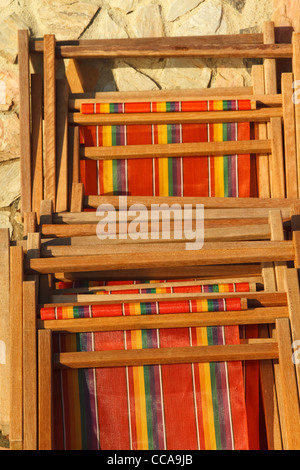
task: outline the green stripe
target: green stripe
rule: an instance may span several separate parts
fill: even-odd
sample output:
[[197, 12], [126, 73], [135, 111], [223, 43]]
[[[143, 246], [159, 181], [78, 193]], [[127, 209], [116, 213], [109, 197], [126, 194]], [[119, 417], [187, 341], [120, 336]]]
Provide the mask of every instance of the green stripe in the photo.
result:
[[112, 171], [113, 187], [113, 191], [115, 194], [118, 190], [118, 178], [117, 176], [118, 162], [117, 160], [113, 160], [112, 163]]
[[167, 141], [168, 143], [172, 143], [172, 126], [171, 124], [167, 124]]
[[[140, 311], [141, 315], [145, 315], [146, 313], [146, 304], [144, 303], [140, 303]], [[143, 346], [144, 348], [144, 345]]]
[[216, 363], [210, 363], [211, 386], [212, 392], [212, 400], [213, 404], [214, 420], [215, 430], [216, 446], [218, 450], [221, 450], [221, 442], [220, 423], [219, 419], [218, 398], [216, 382], [216, 367], [217, 367]]
[[152, 400], [150, 388], [150, 377], [149, 368], [152, 366], [144, 366], [144, 377], [145, 389], [146, 411], [147, 426], [148, 434], [148, 446], [149, 450], [154, 450], [153, 431], [152, 413], [151, 400]]
[[117, 142], [116, 136], [117, 132], [117, 128], [116, 126], [112, 126], [111, 130], [112, 136], [112, 146], [116, 146]]

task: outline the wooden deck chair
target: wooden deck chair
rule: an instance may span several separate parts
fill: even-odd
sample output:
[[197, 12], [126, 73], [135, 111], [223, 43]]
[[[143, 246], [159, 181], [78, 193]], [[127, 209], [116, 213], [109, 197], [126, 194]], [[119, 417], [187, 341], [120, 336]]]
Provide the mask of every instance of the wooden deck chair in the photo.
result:
[[[42, 322], [44, 327], [48, 328], [52, 328], [57, 331], [71, 331], [78, 329], [80, 320], [78, 319], [74, 321], [70, 320], [62, 321], [64, 320], [52, 321], [47, 320]], [[271, 321], [270, 318], [263, 317], [265, 313], [271, 315], [277, 315], [279, 310], [281, 312], [280, 315], [282, 314], [286, 315], [286, 308], [284, 313], [281, 306], [278, 309], [273, 306], [271, 310], [267, 308], [265, 311], [261, 311], [261, 309], [254, 311], [248, 312], [252, 319], [251, 321], [247, 315], [247, 320], [244, 314], [244, 321], [248, 322], [249, 321], [251, 322], [255, 318], [256, 323], [261, 321], [265, 322], [266, 321]], [[204, 323], [208, 321], [207, 313], [202, 319], [196, 318], [192, 314], [188, 320], [186, 314], [184, 320], [178, 316], [175, 320], [173, 315], [167, 315], [165, 319], [167, 323], [162, 322], [162, 326], [165, 325], [174, 326], [172, 327], [180, 326], [180, 321], [183, 321], [182, 325], [184, 325], [188, 322], [193, 322], [190, 324], [194, 324], [193, 321], [196, 321], [195, 325], [199, 325], [204, 319]], [[115, 326], [113, 328], [113, 321], [117, 319], [112, 318], [112, 322], [108, 319], [108, 330], [115, 329], [120, 329], [120, 318], [118, 318], [118, 323], [114, 322]], [[271, 298], [266, 300], [266, 295], [263, 301], [263, 296], [259, 297], [259, 298], [263, 305], [264, 301], [267, 306], [270, 301], [269, 305], [274, 305], [274, 297], [272, 294]], [[80, 331], [87, 331], [85, 330], [91, 331], [91, 328], [98, 330], [95, 323], [87, 328], [87, 324], [81, 324]], [[37, 313], [34, 305], [34, 301], [30, 301], [26, 304], [29, 306], [27, 312], [33, 314], [33, 309]], [[35, 300], [35, 293], [32, 282], [27, 282], [26, 284], [29, 289], [31, 289], [31, 295], [33, 295]], [[147, 327], [145, 322], [139, 324], [144, 326], [142, 327], [151, 328], [151, 319], [147, 317], [150, 322]], [[98, 322], [98, 327], [101, 330], [106, 327], [103, 324], [103, 318], [100, 320], [101, 326]], [[34, 342], [31, 341], [30, 346], [31, 351], [35, 350], [34, 349]], [[220, 298], [225, 294], [213, 294], [213, 296], [218, 296], [216, 297]], [[135, 329], [138, 327], [139, 322], [136, 324], [136, 317], [134, 317], [135, 321], [135, 326], [132, 327]], [[250, 301], [251, 303], [251, 298], [255, 300], [255, 295], [253, 292], [252, 297], [249, 293]], [[232, 297], [230, 301], [231, 294], [226, 294], [230, 296], [227, 298], [227, 302], [232, 302]], [[96, 321], [100, 319], [84, 319], [84, 321], [87, 320], [88, 322], [92, 321]], [[238, 294], [234, 300], [235, 305], [238, 300]], [[41, 397], [42, 402], [45, 398], [45, 397], [42, 392]], [[234, 317], [228, 322], [236, 321], [236, 317]], [[156, 326], [158, 326], [156, 323], [156, 317], [153, 321]], [[29, 320], [25, 322], [29, 326]], [[39, 416], [44, 416], [42, 412]], [[261, 319], [259, 321], [260, 315], [262, 315]], [[145, 317], [139, 319], [147, 319]], [[44, 432], [41, 436], [45, 436]], [[30, 332], [33, 333], [33, 328]], [[242, 295], [247, 296], [245, 293]], [[32, 403], [32, 397], [31, 399], [31, 405]], [[50, 308], [55, 308], [51, 306]], [[255, 317], [251, 317], [253, 315]], [[43, 370], [44, 372], [44, 365]], [[179, 324], [178, 322], [179, 319]], [[29, 343], [28, 346], [29, 348]], [[35, 408], [30, 408], [33, 409]], [[67, 325], [66, 322], [67, 321]]]
[[[67, 135], [66, 126], [68, 111], [66, 92], [58, 93], [62, 104], [58, 118], [59, 124], [56, 138], [55, 136], [56, 107], [55, 102], [55, 57], [97, 57], [102, 58], [110, 55], [117, 56], [140, 56], [147, 55], [152, 57], [161, 54], [162, 57], [195, 55], [209, 57], [224, 55], [228, 57], [262, 57], [266, 60], [284, 56], [291, 57], [292, 53], [292, 48], [290, 44], [271, 44], [265, 35], [242, 35], [219, 37], [193, 38], [193, 48], [182, 51], [177, 47], [178, 38], [161, 38], [159, 47], [156, 40], [156, 51], [151, 51], [152, 45], [151, 40], [108, 41], [84, 42], [65, 44], [55, 43], [55, 38], [51, 36], [45, 36], [44, 42], [36, 41], [30, 43], [32, 53], [43, 50], [44, 64], [44, 85], [45, 101], [44, 105], [46, 112], [44, 120], [45, 138], [43, 145], [46, 149], [47, 157], [45, 161], [46, 169], [42, 179], [41, 150], [41, 84], [38, 79], [34, 79], [33, 87], [35, 104], [34, 109], [33, 141], [34, 153], [32, 158], [33, 166], [37, 170], [33, 172], [33, 183], [35, 187], [33, 194], [34, 200], [39, 202], [43, 190], [44, 199], [52, 199], [54, 204], [59, 203], [58, 210], [65, 210], [67, 206], [66, 188], [70, 185], [70, 178], [76, 177], [77, 168], [67, 170]], [[24, 109], [24, 132], [27, 136], [23, 143], [28, 142], [29, 128], [29, 113], [28, 109], [29, 85], [28, 66], [29, 48], [28, 33], [20, 32], [20, 63], [22, 67], [22, 79], [19, 86], [27, 90], [22, 96], [22, 105], [25, 104]], [[26, 152], [24, 147], [24, 157], [22, 161], [29, 171], [29, 165], [28, 161], [30, 153]], [[237, 95], [245, 94], [245, 90], [241, 89], [235, 91], [231, 98], [236, 99]], [[220, 40], [227, 45], [221, 52], [219, 46]], [[31, 204], [27, 204], [24, 212], [31, 210]], [[222, 89], [223, 101], [228, 92]], [[165, 93], [158, 93], [160, 102]], [[57, 154], [57, 162], [55, 156], [57, 147], [61, 150]], [[57, 166], [58, 179], [53, 169]], [[269, 110], [269, 118], [275, 111]], [[27, 171], [27, 179], [31, 173]], [[186, 96], [191, 97], [191, 91]], [[196, 90], [196, 97], [200, 92]], [[259, 147], [262, 152], [266, 150]], [[31, 196], [26, 199], [31, 201]], [[34, 210], [38, 211], [35, 204]], [[278, 133], [274, 133], [277, 139]], [[258, 115], [262, 114], [259, 109]]]
[[[66, 258], [65, 259], [66, 261]], [[207, 273], [206, 272], [206, 274], [207, 274]], [[71, 298], [70, 299], [71, 301]], [[67, 305], [66, 304], [66, 306], [67, 306]]]
[[[34, 254], [32, 251], [28, 254], [31, 256]], [[68, 324], [71, 326], [71, 323]], [[65, 306], [67, 305], [65, 304], [64, 304]], [[288, 241], [288, 243], [289, 243], [289, 242]], [[214, 268], [215, 268], [215, 267], [214, 266]], [[272, 295], [273, 295], [273, 294], [272, 293]], [[260, 296], [260, 298], [261, 298], [261, 297]], [[68, 321], [69, 321], [69, 320], [68, 319]]]
[[[111, 351], [107, 352], [107, 360], [110, 355], [111, 359], [116, 356], [116, 362], [111, 362], [110, 365], [119, 367], [124, 364], [128, 365], [154, 364], [172, 362], [171, 356], [174, 352], [174, 355], [179, 352], [184, 353], [184, 352], [188, 353], [185, 347], [182, 351], [167, 351], [171, 354], [166, 357], [165, 351], [161, 351], [162, 353], [161, 357], [165, 357], [162, 360], [157, 358], [157, 361], [147, 358], [144, 363], [142, 358], [142, 354], [151, 355], [151, 351], [143, 350], [143, 354], [139, 349], [139, 355], [140, 359], [137, 363], [133, 356], [130, 361], [120, 362], [121, 355], [124, 354], [124, 359], [126, 354], [134, 356], [134, 351], [113, 352]], [[88, 354], [85, 349], [85, 354], [73, 351], [68, 353], [61, 352], [60, 355], [55, 355], [55, 360], [60, 362], [65, 367], [69, 367], [74, 368], [80, 367], [84, 365], [85, 367], [89, 366], [93, 367], [104, 366], [105, 368], [109, 366], [109, 362], [97, 362], [99, 361], [80, 363], [80, 359], [87, 358], [92, 359], [98, 355], [93, 352]], [[42, 345], [39, 351], [39, 355], [43, 355], [40, 359], [40, 364], [47, 364], [48, 370], [48, 377], [47, 381], [39, 385], [43, 388], [40, 394], [43, 401], [41, 405], [44, 404], [47, 406], [48, 424], [44, 421], [40, 424], [43, 426], [47, 425], [48, 432], [44, 433], [49, 439], [45, 446], [50, 446], [51, 434], [51, 421], [49, 421], [49, 409], [51, 409], [51, 401], [48, 392], [46, 395], [45, 390], [51, 390], [51, 361], [49, 361], [49, 354], [50, 350], [48, 349], [48, 353], [44, 356], [42, 351], [43, 350], [45, 355], [45, 347], [44, 343], [40, 343], [44, 345]], [[40, 330], [39, 334], [41, 339], [48, 334], [46, 337], [48, 342], [48, 348], [50, 347], [50, 338], [49, 331], [71, 331], [86, 331], [86, 326], [83, 326], [82, 322], [86, 320], [88, 322], [93, 321], [90, 319], [86, 319], [81, 321], [81, 325], [79, 319], [73, 320], [64, 320], [45, 321], [43, 326], [47, 330]], [[256, 340], [254, 343], [256, 347], [252, 346], [255, 350], [255, 354], [252, 358], [252, 360], [265, 359], [276, 359], [279, 357], [277, 355], [273, 356], [265, 355], [266, 349], [261, 357], [259, 351], [261, 346], [261, 352], [266, 348], [275, 346], [272, 339], [270, 344], [268, 340], [265, 339], [260, 342]], [[279, 310], [283, 308], [281, 307], [276, 308], [272, 307], [271, 309], [265, 306], [264, 308], [260, 309], [251, 309], [247, 314], [247, 322], [252, 323], [252, 322], [257, 323], [257, 317], [255, 318], [256, 314], [259, 310], [262, 316], [267, 315], [272, 312], [276, 317], [276, 313], [280, 317], [283, 312], [279, 314]], [[218, 316], [213, 316], [214, 320], [210, 317], [205, 314], [202, 318], [205, 324], [210, 323], [218, 318], [218, 322], [219, 321], [226, 324], [232, 324], [231, 321], [238, 322], [237, 317], [234, 318], [234, 312], [228, 312], [226, 320], [222, 315], [218, 314]], [[108, 319], [106, 327], [102, 317], [98, 324], [100, 330], [106, 329], [110, 331], [113, 329], [119, 329], [121, 325], [116, 322], [114, 318]], [[143, 320], [147, 318], [150, 323], [148, 323], [148, 327], [151, 328], [151, 319], [148, 315], [146, 316], [142, 316], [138, 318], [134, 316], [135, 322], [134, 328], [140, 328], [142, 323], [144, 329], [146, 322], [140, 323], [139, 324], [139, 320]], [[277, 326], [286, 323], [285, 327], [289, 326], [287, 318], [282, 318], [277, 320], [276, 319]], [[274, 294], [265, 294], [266, 305], [269, 301], [274, 302]], [[244, 359], [250, 359], [251, 355], [240, 356], [236, 357], [237, 360]], [[295, 376], [293, 370], [289, 368], [294, 386], [295, 384]], [[217, 356], [211, 357], [210, 360], [208, 356], [204, 359], [204, 356], [202, 356], [203, 360], [209, 360], [215, 361]], [[264, 317], [263, 321], [267, 321], [269, 323], [273, 323], [274, 319]], [[219, 360], [226, 360], [230, 358], [227, 356], [227, 352], [229, 353], [229, 350], [225, 352], [224, 356]], [[170, 318], [170, 325], [174, 326], [171, 322], [171, 315], [166, 315], [165, 321], [168, 322]], [[105, 354], [102, 350], [98, 356], [102, 357], [103, 361], [106, 358]], [[296, 397], [296, 410], [298, 406], [298, 394], [296, 390], [294, 397]], [[98, 331], [96, 324], [96, 319], [94, 319], [93, 331]], [[176, 361], [181, 362], [187, 362], [187, 356], [183, 359], [176, 359]], [[192, 315], [187, 315], [186, 318], [187, 322], [192, 321]], [[297, 439], [297, 436], [290, 431], [290, 439], [292, 435]], [[249, 344], [244, 344], [242, 348], [246, 347], [245, 353]], [[236, 312], [242, 323], [243, 322], [242, 317]], [[70, 359], [70, 361], [74, 360], [74, 363], [68, 362], [64, 362], [66, 360]], [[284, 334], [284, 341], [287, 341], [287, 336], [288, 335]], [[286, 350], [287, 355], [289, 352], [289, 362], [290, 360], [290, 350]], [[281, 337], [280, 333], [277, 330], [279, 341]], [[189, 354], [193, 354], [193, 347], [189, 352]], [[45, 416], [44, 412], [41, 410], [41, 416]], [[298, 444], [291, 444], [291, 440], [289, 445], [288, 443], [287, 446], [292, 445], [300, 445]], [[117, 373], [115, 368], [111, 373]], [[288, 315], [286, 308], [284, 315]], [[197, 320], [201, 322], [199, 314]], [[166, 323], [162, 323], [161, 326], [166, 326]], [[198, 362], [193, 357], [192, 361]], [[242, 315], [245, 320], [246, 316], [242, 314]], [[209, 348], [213, 353], [213, 348]], [[77, 357], [79, 361], [75, 363]], [[110, 371], [107, 370], [107, 373], [110, 374]], [[246, 298], [248, 294], [244, 294]], [[76, 323], [78, 326], [78, 330], [76, 327]], [[286, 425], [287, 421], [282, 425]], [[128, 322], [126, 328], [127, 328], [129, 323]], [[234, 345], [232, 349], [235, 349]], [[219, 349], [221, 353], [221, 348], [219, 348]], [[43, 368], [43, 374], [45, 369]], [[202, 351], [204, 352], [203, 346]], [[198, 359], [201, 355], [199, 354]], [[124, 321], [128, 320], [126, 318]], [[62, 323], [60, 327], [60, 322]], [[250, 344], [252, 342], [249, 340]], [[233, 357], [231, 355], [231, 360]], [[293, 415], [293, 420], [295, 417]], [[115, 327], [112, 325], [115, 324]], [[285, 403], [288, 404], [288, 401]], [[231, 319], [231, 315], [233, 315]], [[102, 324], [100, 327], [100, 323]], [[201, 352], [199, 348], [199, 352]], [[295, 387], [294, 390], [295, 393]], [[202, 443], [203, 446], [203, 440]]]
[[[50, 69], [51, 69], [51, 68], [50, 67]], [[52, 94], [52, 96], [53, 96], [53, 95]], [[53, 150], [53, 149], [52, 148], [52, 150]], [[53, 152], [52, 153], [53, 155]], [[107, 272], [106, 271], [106, 273], [107, 273]]]

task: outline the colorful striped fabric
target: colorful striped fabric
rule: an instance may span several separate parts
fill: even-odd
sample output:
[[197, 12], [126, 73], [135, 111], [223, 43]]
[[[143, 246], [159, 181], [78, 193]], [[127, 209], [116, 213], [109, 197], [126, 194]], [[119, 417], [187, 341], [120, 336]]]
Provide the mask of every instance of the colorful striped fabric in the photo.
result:
[[165, 112], [203, 112], [209, 110], [217, 111], [218, 110], [248, 110], [252, 103], [248, 100], [217, 100], [213, 101], [202, 100], [200, 101], [194, 101], [144, 102], [111, 103], [81, 103], [81, 114], [87, 114], [136, 113]]
[[[96, 295], [108, 295], [112, 293], [117, 294], [125, 294], [129, 292], [133, 294], [141, 293], [142, 294], [148, 294], [152, 293], [155, 294], [189, 292], [200, 293], [227, 292], [247, 292], [250, 290], [250, 286], [248, 282], [229, 283], [213, 284], [191, 285], [181, 285], [169, 287], [168, 285], [168, 281], [144, 281], [118, 282], [112, 281], [108, 282], [102, 281], [86, 281], [78, 282], [60, 282], [56, 285], [58, 289], [73, 289], [74, 293], [76, 293], [76, 288], [86, 289], [86, 291], [81, 293]], [[166, 284], [164, 287], [144, 287], [144, 284], [152, 284], [154, 283]], [[136, 286], [136, 289], [122, 289], [122, 284], [125, 285], [131, 284]], [[105, 287], [106, 289], [101, 290], [89, 291], [88, 288], [96, 288]], [[119, 285], [121, 289], [115, 289], [112, 291], [108, 286], [117, 286]]]
[[[249, 155], [226, 155], [222, 156], [158, 158], [136, 159], [123, 159], [99, 161], [81, 160], [81, 179], [85, 186], [85, 194], [114, 195], [156, 196], [245, 197], [254, 196], [255, 188], [251, 187], [253, 177], [252, 170], [253, 162]], [[84, 126], [80, 128], [81, 144], [89, 147], [98, 146], [114, 146], [154, 144], [250, 140], [250, 123], [218, 123], [213, 124], [120, 125], [116, 126]], [[197, 111], [246, 109], [251, 109], [251, 101], [243, 100], [239, 101], [209, 101], [169, 103], [126, 103], [86, 105], [82, 105], [82, 111], [86, 113], [135, 112], [146, 112]]]
[[123, 303], [116, 303], [100, 305], [99, 304], [89, 305], [45, 307], [40, 309], [40, 316], [41, 320], [46, 320], [78, 318], [87, 318], [110, 317], [134, 315], [153, 314], [187, 313], [191, 312], [196, 313], [200, 312], [236, 310], [241, 310], [241, 300], [235, 297], [231, 299], [196, 299], [176, 301], [139, 302]]
[[[181, 364], [129, 367], [104, 368], [54, 371], [54, 389], [55, 449], [149, 450], [248, 449], [247, 420], [245, 409], [242, 370], [242, 363]], [[65, 334], [55, 336], [54, 352], [74, 351], [94, 351], [124, 349], [163, 348], [172, 347], [229, 344], [237, 344], [239, 340], [238, 327], [211, 327], [207, 328], [188, 328], [98, 333]]]

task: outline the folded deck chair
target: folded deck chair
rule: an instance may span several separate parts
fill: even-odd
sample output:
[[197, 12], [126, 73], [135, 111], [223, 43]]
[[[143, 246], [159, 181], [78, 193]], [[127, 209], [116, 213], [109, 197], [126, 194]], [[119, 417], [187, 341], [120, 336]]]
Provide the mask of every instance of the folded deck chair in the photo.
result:
[[[218, 363], [209, 365], [188, 365], [152, 366], [55, 372], [54, 380], [54, 414], [56, 423], [62, 425], [55, 428], [55, 448], [75, 448], [79, 445], [85, 448], [114, 450], [169, 449], [226, 448], [247, 449], [248, 445], [245, 406], [243, 400], [241, 362], [239, 365]], [[63, 352], [120, 349], [132, 349], [209, 344], [220, 344], [238, 341], [238, 328], [228, 327], [225, 331], [221, 328], [199, 329], [142, 330], [123, 332], [83, 333], [75, 335], [60, 335], [55, 338], [54, 352]], [[189, 311], [190, 301], [177, 302], [168, 301], [98, 306], [73, 307], [73, 315], [81, 317], [79, 312], [93, 310], [92, 316], [123, 315], [144, 315], [182, 313]], [[241, 308], [240, 299], [210, 300], [197, 301], [191, 308], [197, 311], [237, 310]], [[59, 308], [44, 309], [40, 312], [42, 320], [60, 318]], [[178, 288], [180, 292], [196, 290], [192, 287]], [[233, 285], [220, 286], [221, 290], [234, 289]], [[68, 310], [68, 319], [72, 315], [71, 308], [62, 308], [61, 312]], [[67, 386], [70, 379], [73, 383], [72, 390]], [[240, 398], [236, 396], [238, 385]], [[248, 286], [239, 286], [242, 290]], [[201, 286], [201, 291], [207, 287]]]

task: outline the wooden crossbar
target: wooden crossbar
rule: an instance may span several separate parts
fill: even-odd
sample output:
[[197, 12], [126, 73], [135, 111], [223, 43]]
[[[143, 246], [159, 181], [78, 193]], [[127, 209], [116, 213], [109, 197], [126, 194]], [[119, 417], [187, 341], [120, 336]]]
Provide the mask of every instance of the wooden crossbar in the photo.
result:
[[69, 113], [68, 118], [70, 124], [77, 124], [82, 126], [91, 125], [138, 125], [155, 124], [159, 125], [164, 124], [189, 124], [200, 123], [204, 124], [213, 123], [246, 122], [267, 122], [273, 117], [282, 117], [282, 107], [275, 107], [273, 108], [265, 108], [243, 111], [244, 110], [232, 111], [215, 111], [193, 112], [148, 113], [129, 113], [121, 114], [117, 113], [105, 114], [91, 114]]
[[80, 150], [80, 156], [88, 159], [107, 160], [135, 158], [136, 159], [168, 157], [189, 157], [193, 156], [197, 157], [211, 155], [240, 155], [252, 153], [271, 153], [272, 148], [272, 144], [270, 140], [251, 140], [249, 141], [210, 142], [200, 143], [163, 144], [145, 145], [137, 145], [109, 147], [82, 147]]
[[[291, 44], [277, 44], [271, 45], [265, 44], [243, 45], [245, 44], [230, 45], [224, 44], [221, 49], [219, 44], [203, 45], [198, 37], [194, 38], [190, 36], [190, 40], [194, 39], [189, 46], [179, 42], [181, 38], [176, 38], [176, 44], [169, 43], [171, 38], [161, 38], [166, 40], [158, 43], [157, 38], [152, 38], [141, 40], [132, 40], [131, 44], [127, 41], [119, 40], [115, 42], [111, 39], [110, 44], [105, 42], [101, 43], [75, 46], [71, 45], [56, 46], [56, 58], [91, 59], [128, 58], [146, 57], [151, 58], [189, 57], [206, 58], [292, 58], [292, 48]], [[186, 43], [186, 38], [183, 39], [184, 43]]]
[[65, 367], [70, 368], [109, 367], [134, 366], [160, 364], [185, 363], [199, 363], [250, 360], [273, 359], [278, 359], [279, 354], [276, 342], [272, 343], [267, 342], [266, 344], [229, 345], [221, 346], [201, 346], [177, 348], [170, 348], [139, 350], [112, 351], [69, 353], [54, 354], [53, 365], [57, 368]]
[[289, 313], [287, 307], [271, 307], [267, 308], [247, 309], [240, 312], [229, 311], [215, 314], [210, 312], [200, 313], [158, 315], [145, 315], [129, 317], [112, 317], [59, 320], [38, 320], [37, 325], [39, 329], [50, 329], [51, 331], [68, 332], [114, 331], [171, 328], [196, 327], [240, 325], [263, 324], [275, 323], [277, 318], [288, 318]]
[[27, 272], [36, 273], [76, 272], [107, 270], [115, 270], [122, 271], [128, 269], [191, 266], [198, 266], [229, 264], [256, 263], [278, 261], [290, 261], [294, 259], [295, 254], [293, 242], [289, 241], [277, 242], [255, 242], [221, 243], [220, 248], [206, 248], [196, 251], [172, 251], [164, 253], [163, 258], [161, 253], [137, 253], [133, 256], [129, 254], [105, 255], [84, 256], [49, 258], [42, 258], [27, 260], [25, 266]]

